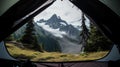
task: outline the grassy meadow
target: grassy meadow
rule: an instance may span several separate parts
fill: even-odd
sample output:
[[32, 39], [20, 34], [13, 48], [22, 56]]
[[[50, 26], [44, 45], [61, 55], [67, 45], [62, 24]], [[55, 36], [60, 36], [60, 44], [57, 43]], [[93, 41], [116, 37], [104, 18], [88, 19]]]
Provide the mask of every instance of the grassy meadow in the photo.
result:
[[16, 44], [8, 43], [7, 42], [6, 46], [10, 54], [15, 58], [21, 60], [25, 60], [27, 58], [32, 59], [30, 60], [34, 61], [47, 62], [45, 61], [50, 62], [60, 62], [65, 61], [63, 62], [70, 61], [80, 61], [93, 60], [101, 58], [105, 56], [108, 52], [108, 51], [93, 52], [89, 53], [75, 54], [68, 54], [57, 52], [49, 52], [43, 51], [45, 52], [40, 52], [24, 48], [21, 48], [17, 46], [14, 45]]

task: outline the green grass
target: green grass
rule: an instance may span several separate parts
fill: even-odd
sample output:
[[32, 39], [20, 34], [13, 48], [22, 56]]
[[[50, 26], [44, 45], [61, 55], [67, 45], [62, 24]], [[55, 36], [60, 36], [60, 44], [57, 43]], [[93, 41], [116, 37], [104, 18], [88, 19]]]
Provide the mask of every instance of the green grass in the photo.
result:
[[105, 56], [108, 52], [108, 51], [93, 52], [89, 53], [77, 54], [67, 54], [56, 52], [49, 52], [43, 51], [45, 52], [40, 52], [28, 49], [24, 48], [20, 48], [16, 46], [13, 44], [7, 43], [6, 45], [9, 52], [12, 56], [18, 59], [23, 60], [27, 58], [31, 59], [32, 61], [36, 61], [45, 62], [45, 61], [49, 62], [47, 61], [51, 62], [55, 61], [53, 62], [58, 62], [65, 61], [63, 62], [68, 61], [80, 61], [93, 60], [101, 58]]

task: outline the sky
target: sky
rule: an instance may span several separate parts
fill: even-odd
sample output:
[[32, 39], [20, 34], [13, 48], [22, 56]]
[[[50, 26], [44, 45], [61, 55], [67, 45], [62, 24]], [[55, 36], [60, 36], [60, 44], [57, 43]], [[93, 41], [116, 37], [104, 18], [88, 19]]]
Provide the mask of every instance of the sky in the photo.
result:
[[[64, 1], [58, 0], [56, 0], [52, 5], [39, 14], [35, 17], [34, 16], [34, 20], [35, 22], [40, 20], [41, 19], [47, 20], [54, 14], [58, 15], [57, 16], [61, 17], [61, 19], [66, 21], [68, 23], [66, 24], [71, 24], [72, 25], [76, 28], [78, 28], [78, 26], [81, 26], [81, 19], [80, 21], [81, 17], [81, 10], [79, 9], [68, 0], [62, 0]], [[38, 23], [38, 25], [42, 27], [44, 30], [48, 31], [54, 35], [54, 36], [58, 37], [62, 37], [62, 35], [65, 35], [65, 32], [58, 31], [60, 30], [58, 29], [53, 29], [48, 26], [49, 25], [45, 25], [45, 23]], [[89, 22], [88, 18], [86, 21], [87, 22], [87, 26], [89, 26], [88, 22]]]
[[[55, 14], [61, 18], [63, 20], [67, 22], [67, 24], [71, 24], [72, 25], [76, 28], [78, 29], [78, 26], [81, 26], [81, 14], [82, 14], [80, 9], [79, 9], [70, 2], [71, 1], [66, 0], [60, 1], [62, 0], [56, 0], [52, 5], [39, 14], [35, 17], [34, 16], [34, 20], [35, 22], [40, 20], [41, 19], [48, 20], [51, 16]], [[70, 52], [74, 53], [79, 52], [79, 51], [81, 47], [82, 46], [77, 43], [72, 42], [66, 39], [63, 35], [69, 35], [64, 31], [60, 31], [59, 28], [55, 29], [51, 28], [50, 26], [44, 23], [36, 23], [45, 30], [49, 32], [54, 36], [57, 37], [62, 38], [60, 41], [61, 48], [63, 48], [62, 51], [63, 52], [72, 53]], [[87, 24], [85, 25], [89, 26], [89, 21], [85, 16]], [[64, 23], [60, 22], [61, 24], [65, 25]], [[74, 48], [76, 49], [71, 49]]]
[[75, 26], [76, 27], [79, 25], [81, 25], [80, 21], [81, 17], [81, 10], [79, 9], [70, 2], [71, 1], [66, 0], [60, 1], [62, 0], [56, 0], [52, 5], [39, 14], [35, 17], [34, 16], [34, 20], [35, 22], [40, 20], [41, 19], [45, 19], [46, 20], [50, 18], [53, 14], [58, 14], [56, 15], [62, 17], [60, 18], [68, 22], [68, 24], [71, 24]]

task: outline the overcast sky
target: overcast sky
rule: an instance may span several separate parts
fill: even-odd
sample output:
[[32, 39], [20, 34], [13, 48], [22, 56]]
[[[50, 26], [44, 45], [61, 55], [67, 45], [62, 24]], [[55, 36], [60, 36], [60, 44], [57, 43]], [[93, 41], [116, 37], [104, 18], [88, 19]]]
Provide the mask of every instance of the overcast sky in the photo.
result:
[[60, 1], [62, 0], [56, 0], [53, 4], [41, 13], [37, 15], [34, 19], [36, 21], [40, 20], [41, 19], [45, 19], [46, 20], [50, 18], [53, 14], [58, 14], [56, 15], [62, 17], [60, 18], [68, 22], [68, 24], [71, 24], [75, 26], [81, 25], [80, 21], [79, 21], [81, 18], [81, 10], [80, 10], [69, 1], [67, 0]]
[[[79, 28], [76, 26], [81, 26], [81, 19], [80, 21], [81, 17], [81, 10], [79, 9], [70, 2], [71, 1], [66, 0], [60, 1], [62, 0], [56, 0], [52, 5], [42, 12], [35, 17], [34, 16], [34, 20], [35, 22], [40, 20], [41, 19], [47, 20], [54, 14], [58, 14], [56, 15], [62, 18], [60, 19], [67, 21], [68, 24], [72, 24], [74, 27]], [[45, 23], [36, 23], [44, 29], [44, 30], [48, 31], [53, 34], [53, 35], [58, 37], [62, 37], [62, 35], [65, 35], [65, 32], [58, 31], [60, 30], [58, 29], [54, 29], [50, 28], [47, 24], [46, 26]], [[89, 21], [88, 19], [85, 21], [88, 23], [86, 23], [88, 27], [89, 23], [88, 25]]]

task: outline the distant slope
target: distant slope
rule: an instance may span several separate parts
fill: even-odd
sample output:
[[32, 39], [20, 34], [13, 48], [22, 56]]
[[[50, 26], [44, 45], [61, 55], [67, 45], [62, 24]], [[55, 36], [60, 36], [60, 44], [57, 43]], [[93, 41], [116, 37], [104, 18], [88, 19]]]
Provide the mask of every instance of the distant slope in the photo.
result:
[[43, 49], [50, 52], [59, 51], [61, 51], [61, 49], [58, 42], [53, 38], [52, 38], [50, 33], [44, 30], [39, 26], [35, 23], [34, 22], [36, 32], [35, 32], [39, 43], [42, 44]]
[[40, 27], [44, 30], [44, 34], [48, 35], [49, 36], [51, 37], [49, 38], [56, 40], [54, 41], [58, 41], [56, 42], [60, 45], [61, 51], [61, 52], [66, 53], [80, 53], [81, 51], [81, 46], [83, 45], [79, 44], [81, 39], [80, 34], [81, 31], [73, 26], [73, 25], [67, 23], [69, 22], [65, 22], [67, 21], [61, 19], [60, 16], [55, 15], [57, 14], [54, 14], [47, 20], [42, 19], [36, 22], [36, 26], [37, 24], [39, 28]]

